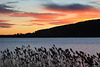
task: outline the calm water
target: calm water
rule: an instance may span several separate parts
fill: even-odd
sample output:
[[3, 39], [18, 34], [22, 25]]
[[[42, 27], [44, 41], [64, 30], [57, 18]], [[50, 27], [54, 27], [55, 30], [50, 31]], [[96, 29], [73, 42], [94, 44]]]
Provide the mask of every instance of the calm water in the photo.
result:
[[42, 46], [48, 48], [52, 47], [53, 43], [54, 44], [58, 47], [62, 47], [64, 49], [69, 48], [73, 48], [73, 50], [79, 50], [77, 51], [81, 50], [87, 53], [94, 54], [97, 52], [100, 52], [100, 38], [0, 38], [0, 50], [5, 50], [3, 49], [9, 48], [10, 50], [14, 50], [14, 49], [16, 46], [21, 47], [23, 45], [27, 45], [25, 46], [30, 45], [31, 45], [31, 48], [37, 47], [41, 47]]

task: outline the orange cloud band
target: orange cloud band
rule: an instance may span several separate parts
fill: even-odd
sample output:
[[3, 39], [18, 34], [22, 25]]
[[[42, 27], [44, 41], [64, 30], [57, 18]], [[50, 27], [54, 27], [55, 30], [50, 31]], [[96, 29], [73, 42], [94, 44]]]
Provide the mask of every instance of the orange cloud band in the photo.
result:
[[61, 16], [65, 16], [65, 14], [61, 14], [49, 13], [15, 13], [9, 16], [18, 17], [32, 17], [40, 19], [55, 19]]

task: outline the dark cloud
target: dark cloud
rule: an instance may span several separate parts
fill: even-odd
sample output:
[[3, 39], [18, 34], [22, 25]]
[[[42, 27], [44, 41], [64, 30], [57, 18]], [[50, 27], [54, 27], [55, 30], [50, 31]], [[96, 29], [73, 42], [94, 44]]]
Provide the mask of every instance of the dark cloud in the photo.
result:
[[13, 24], [12, 24], [0, 22], [0, 28], [11, 28], [13, 26], [11, 25], [15, 25]]
[[69, 10], [86, 10], [94, 7], [88, 5], [76, 4], [67, 5], [63, 5], [51, 4], [47, 4], [49, 5], [44, 5], [47, 9], [60, 10], [64, 10], [62, 11], [66, 10], [64, 11]]
[[3, 4], [0, 4], [0, 13], [14, 13], [19, 11], [17, 11], [12, 9], [13, 7], [14, 9], [14, 7]]
[[15, 2], [7, 2], [7, 4], [19, 3], [18, 1], [13, 1]]

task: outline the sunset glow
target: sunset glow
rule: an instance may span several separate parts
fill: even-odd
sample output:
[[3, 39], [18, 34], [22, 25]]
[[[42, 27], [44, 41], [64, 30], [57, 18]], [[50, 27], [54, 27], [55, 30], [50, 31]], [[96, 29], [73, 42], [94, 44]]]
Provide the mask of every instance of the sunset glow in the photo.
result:
[[50, 28], [57, 26], [69, 24], [73, 24], [79, 22], [87, 20], [98, 19], [100, 19], [100, 1], [98, 0], [87, 0], [89, 1], [83, 0], [74, 0], [76, 1], [70, 0], [70, 2], [65, 0], [0, 0], [0, 35], [7, 35], [21, 33], [31, 33], [41, 29], [45, 29]]

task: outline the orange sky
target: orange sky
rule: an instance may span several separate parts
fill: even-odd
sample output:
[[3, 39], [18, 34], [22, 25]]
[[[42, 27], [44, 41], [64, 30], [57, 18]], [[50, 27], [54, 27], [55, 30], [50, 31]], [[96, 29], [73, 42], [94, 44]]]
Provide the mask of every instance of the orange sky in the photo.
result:
[[[100, 10], [98, 6], [99, 6], [100, 1], [94, 0], [96, 1], [91, 1], [85, 2], [84, 0], [81, 4], [81, 0], [79, 3], [74, 3], [72, 0], [72, 3], [70, 2], [67, 3], [67, 1], [63, 6], [62, 4], [66, 0], [62, 0], [62, 2], [57, 3], [49, 3], [49, 1], [45, 3], [40, 1], [36, 1], [36, 2], [32, 0], [26, 1], [28, 0], [24, 1], [20, 0], [21, 1], [17, 0], [12, 0], [14, 1], [8, 0], [10, 1], [5, 0], [4, 2], [0, 3], [0, 35], [6, 35], [20, 33], [31, 33], [41, 29], [45, 29], [53, 27], [67, 24], [71, 24], [82, 21], [94, 19], [100, 19]], [[26, 5], [21, 5], [24, 4]], [[56, 2], [56, 0], [54, 1]], [[88, 2], [88, 6], [87, 4]]]

